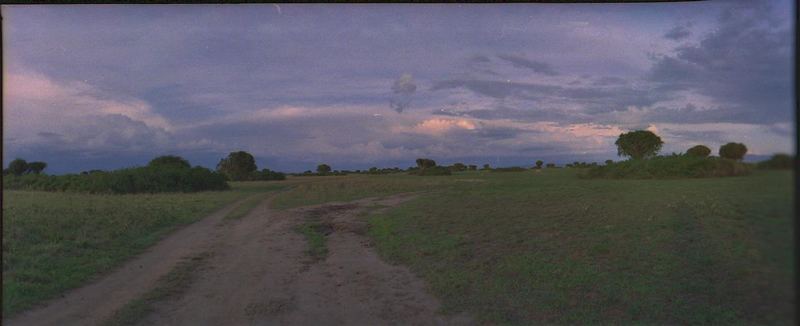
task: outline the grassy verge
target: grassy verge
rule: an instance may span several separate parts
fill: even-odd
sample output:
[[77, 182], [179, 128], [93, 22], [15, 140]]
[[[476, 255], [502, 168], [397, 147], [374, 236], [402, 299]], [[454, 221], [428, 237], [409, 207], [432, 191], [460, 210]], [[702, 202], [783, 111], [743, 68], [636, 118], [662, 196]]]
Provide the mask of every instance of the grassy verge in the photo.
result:
[[233, 191], [215, 192], [111, 195], [73, 193], [10, 191], [3, 191], [3, 238], [2, 242], [3, 258], [3, 315], [7, 317], [66, 291], [84, 284], [92, 278], [111, 270], [131, 257], [140, 253], [170, 232], [180, 227], [194, 222], [246, 195], [280, 189], [286, 185], [270, 182], [233, 183]]
[[484, 182], [467, 182], [435, 192], [370, 218], [371, 234], [382, 257], [408, 266], [429, 283], [433, 292], [442, 299], [445, 312], [468, 311], [483, 322], [506, 324], [791, 324], [794, 308], [792, 238], [792, 176], [790, 172], [757, 172], [747, 177], [673, 180], [579, 180], [571, 170], [555, 170], [534, 174], [519, 173], [476, 175]]
[[116, 312], [110, 319], [102, 324], [106, 326], [116, 326], [135, 325], [155, 309], [155, 305], [171, 297], [177, 296], [184, 292], [190, 285], [193, 279], [193, 272], [201, 267], [207, 260], [210, 254], [204, 253], [192, 257], [186, 258], [182, 261], [166, 275], [159, 279], [155, 287], [141, 297], [130, 302]]
[[316, 260], [322, 260], [327, 256], [328, 252], [326, 244], [326, 234], [327, 226], [319, 222], [306, 222], [296, 227], [295, 230], [300, 233], [306, 238], [308, 245], [307, 254]]

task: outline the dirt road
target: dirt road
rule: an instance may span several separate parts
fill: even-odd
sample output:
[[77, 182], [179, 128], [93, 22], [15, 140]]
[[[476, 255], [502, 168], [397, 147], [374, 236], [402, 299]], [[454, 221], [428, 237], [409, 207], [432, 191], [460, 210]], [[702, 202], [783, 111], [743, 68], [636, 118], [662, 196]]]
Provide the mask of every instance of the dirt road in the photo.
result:
[[[204, 267], [193, 272], [193, 282], [186, 291], [158, 304], [153, 312], [143, 318], [141, 325], [417, 325], [472, 324], [467, 316], [442, 316], [436, 313], [440, 303], [426, 292], [426, 285], [406, 268], [384, 263], [370, 247], [364, 234], [368, 225], [359, 215], [373, 205], [393, 206], [411, 197], [396, 196], [380, 200], [372, 199], [306, 207], [283, 211], [271, 210], [267, 199], [241, 220], [223, 221], [224, 210], [182, 230], [157, 245], [145, 254], [125, 265], [118, 271], [92, 284], [74, 291], [42, 308], [28, 312], [11, 321], [8, 325], [89, 325], [101, 323], [126, 303], [138, 297], [154, 286], [154, 282], [177, 264], [181, 257], [202, 253], [210, 255]], [[311, 217], [324, 222], [330, 228], [327, 236], [328, 256], [323, 259], [314, 259], [305, 252], [308, 246], [303, 236], [294, 231], [294, 227]]]

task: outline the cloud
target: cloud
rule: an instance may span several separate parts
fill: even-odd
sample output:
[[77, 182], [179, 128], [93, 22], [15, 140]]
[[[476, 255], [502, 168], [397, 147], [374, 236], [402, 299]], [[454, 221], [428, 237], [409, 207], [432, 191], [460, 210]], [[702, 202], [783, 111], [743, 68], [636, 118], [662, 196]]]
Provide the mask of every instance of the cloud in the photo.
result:
[[512, 64], [513, 66], [523, 68], [529, 69], [535, 72], [550, 76], [554, 76], [559, 74], [548, 64], [543, 62], [528, 59], [522, 56], [507, 54], [498, 54], [497, 57], [503, 60]]
[[417, 87], [413, 80], [413, 77], [409, 74], [403, 74], [400, 78], [395, 81], [392, 87], [392, 91], [394, 96], [390, 102], [390, 107], [399, 113], [401, 113], [410, 105], [411, 97], [417, 89]]
[[666, 32], [663, 36], [668, 39], [677, 41], [678, 40], [684, 39], [690, 36], [691, 32], [689, 26], [683, 25], [678, 25]]

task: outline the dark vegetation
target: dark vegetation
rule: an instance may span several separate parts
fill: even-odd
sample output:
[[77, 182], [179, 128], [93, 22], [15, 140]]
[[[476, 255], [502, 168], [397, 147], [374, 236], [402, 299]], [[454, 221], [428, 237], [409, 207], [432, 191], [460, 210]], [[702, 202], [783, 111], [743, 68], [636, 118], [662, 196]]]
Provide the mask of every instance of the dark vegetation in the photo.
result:
[[490, 171], [494, 172], [519, 172], [526, 171], [527, 169], [520, 167], [505, 167], [501, 168], [495, 168]]
[[417, 165], [417, 169], [408, 173], [410, 174], [422, 176], [435, 176], [450, 175], [452, 174], [450, 169], [446, 167], [438, 166], [434, 160], [425, 158], [418, 158], [416, 161]]
[[796, 162], [794, 157], [790, 155], [781, 153], [773, 155], [770, 159], [760, 162], [756, 166], [760, 169], [794, 169]]
[[637, 130], [621, 134], [615, 144], [618, 147], [618, 156], [628, 156], [634, 159], [642, 159], [655, 156], [663, 144], [662, 139], [653, 133], [653, 132], [645, 130]]
[[697, 145], [693, 147], [692, 147], [687, 150], [686, 155], [704, 158], [709, 156], [711, 152], [711, 149], [703, 145]]
[[747, 152], [747, 148], [744, 144], [740, 143], [732, 143], [732, 142], [721, 146], [719, 150], [719, 155], [721, 157], [733, 160], [741, 160]]

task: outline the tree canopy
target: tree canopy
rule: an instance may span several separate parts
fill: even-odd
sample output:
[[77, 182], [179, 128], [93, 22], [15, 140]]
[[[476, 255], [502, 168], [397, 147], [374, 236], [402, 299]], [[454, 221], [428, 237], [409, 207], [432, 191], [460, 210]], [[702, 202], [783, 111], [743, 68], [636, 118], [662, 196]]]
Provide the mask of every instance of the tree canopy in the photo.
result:
[[236, 152], [232, 152], [225, 158], [221, 159], [217, 166], [217, 171], [227, 176], [230, 180], [237, 181], [247, 180], [251, 176], [252, 172], [256, 171], [257, 167], [253, 156], [245, 151], [240, 151]]
[[186, 168], [190, 168], [191, 166], [189, 162], [181, 157], [177, 156], [169, 155], [161, 156], [155, 158], [148, 163], [148, 167], [165, 167]]
[[740, 143], [735, 143], [731, 142], [721, 146], [719, 152], [720, 157], [736, 160], [740, 160], [744, 157], [747, 152], [747, 148], [744, 144]]
[[615, 143], [617, 146], [619, 156], [628, 156], [634, 159], [642, 159], [651, 157], [656, 155], [663, 145], [661, 138], [652, 132], [647, 130], [637, 130], [621, 134]]
[[697, 145], [688, 149], [686, 152], [687, 155], [698, 157], [707, 157], [711, 154], [711, 149], [703, 145]]

